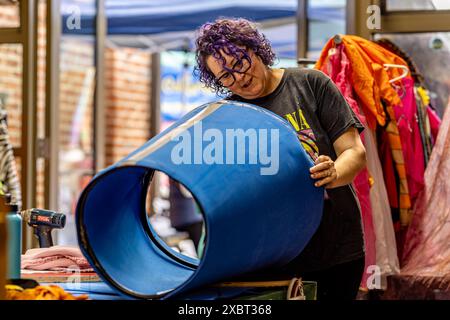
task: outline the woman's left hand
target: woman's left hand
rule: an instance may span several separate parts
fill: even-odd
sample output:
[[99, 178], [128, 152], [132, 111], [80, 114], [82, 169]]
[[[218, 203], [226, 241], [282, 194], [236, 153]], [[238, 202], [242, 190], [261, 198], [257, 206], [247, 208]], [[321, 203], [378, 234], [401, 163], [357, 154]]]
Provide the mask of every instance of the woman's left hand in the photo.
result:
[[315, 186], [318, 187], [324, 186], [326, 187], [338, 178], [336, 169], [335, 168], [334, 161], [329, 157], [324, 155], [320, 155], [316, 160], [314, 166], [310, 168], [311, 178], [319, 180], [315, 182]]

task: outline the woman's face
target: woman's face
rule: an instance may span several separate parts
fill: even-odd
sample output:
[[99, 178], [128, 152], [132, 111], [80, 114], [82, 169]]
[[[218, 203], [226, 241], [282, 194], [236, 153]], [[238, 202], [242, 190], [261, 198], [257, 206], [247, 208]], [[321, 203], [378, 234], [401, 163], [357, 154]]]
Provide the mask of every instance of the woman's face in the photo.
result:
[[211, 55], [206, 58], [206, 63], [209, 69], [222, 84], [235, 94], [245, 99], [253, 99], [264, 96], [267, 90], [269, 79], [268, 68], [263, 64], [261, 60], [252, 50], [248, 50], [247, 52], [251, 60], [251, 64], [247, 59], [242, 59], [242, 65], [235, 57], [225, 54], [222, 50], [221, 53], [226, 62], [225, 66], [230, 69], [240, 71], [242, 72], [230, 72], [223, 67], [222, 60], [218, 60], [211, 56]]

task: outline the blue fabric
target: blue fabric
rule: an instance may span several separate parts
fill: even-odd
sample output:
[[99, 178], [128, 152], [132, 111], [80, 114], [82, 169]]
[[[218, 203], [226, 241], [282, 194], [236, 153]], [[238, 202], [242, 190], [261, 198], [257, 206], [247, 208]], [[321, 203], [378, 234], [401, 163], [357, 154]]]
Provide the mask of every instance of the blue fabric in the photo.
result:
[[84, 294], [88, 295], [90, 300], [121, 300], [125, 298], [121, 296], [104, 282], [82, 282], [80, 283], [42, 283], [42, 285], [49, 285], [51, 284], [59, 286], [67, 292], [75, 296], [79, 296]]
[[[284, 119], [262, 108], [246, 104], [224, 101], [204, 105], [194, 110], [173, 125], [122, 160], [98, 174], [82, 193], [76, 209], [77, 230], [80, 248], [100, 277], [119, 293], [127, 297], [144, 298], [164, 298], [177, 297], [209, 284], [259, 269], [283, 265], [289, 262], [301, 252], [316, 230], [321, 219], [323, 203], [323, 188], [315, 188], [308, 172], [313, 163], [301, 146], [295, 132]], [[183, 184], [195, 197], [203, 211], [206, 228], [206, 244], [201, 261], [185, 258], [188, 263], [178, 261], [157, 246], [157, 240], [153, 241], [145, 212], [146, 184], [145, 177], [154, 170], [161, 171]], [[193, 118], [212, 110], [201, 121], [203, 132], [213, 128], [225, 137], [228, 129], [277, 131], [279, 135], [279, 171], [273, 175], [261, 175], [262, 164], [215, 164], [175, 164], [171, 156], [174, 149], [180, 143], [175, 139], [169, 139], [151, 152], [148, 151], [176, 129], [195, 137], [199, 127], [185, 125]], [[245, 159], [249, 159], [252, 150], [247, 146]], [[273, 151], [270, 137], [266, 148]], [[233, 158], [236, 163], [237, 150]]]
[[[83, 282], [81, 283], [41, 283], [41, 285], [57, 285], [69, 293], [75, 296], [88, 295], [88, 300], [115, 300], [132, 299], [132, 298], [123, 296], [119, 294], [105, 283], [103, 282]], [[215, 287], [204, 287], [189, 293], [187, 293], [179, 297], [179, 299], [186, 300], [212, 300], [233, 298], [251, 291], [253, 289], [245, 288]]]
[[[215, 20], [219, 17], [241, 17], [260, 22], [270, 21], [270, 27], [262, 29], [280, 58], [296, 58], [297, 39], [295, 35], [297, 27], [295, 21], [297, 10], [297, 0], [188, 0], [135, 0], [131, 1], [115, 0], [108, 0], [105, 5], [108, 22], [108, 35], [112, 36], [123, 35], [137, 35], [156, 36], [151, 38], [151, 42], [155, 44], [168, 44], [172, 47], [175, 40], [181, 40], [178, 48], [169, 48], [180, 50], [187, 40], [191, 50], [195, 47], [193, 36], [185, 33], [192, 32], [204, 23]], [[61, 9], [63, 18], [63, 34], [82, 34], [93, 35], [95, 30], [95, 1], [63, 0]], [[344, 23], [345, 19], [345, 7], [341, 1], [329, 2], [325, 4], [316, 3], [308, 8], [308, 18], [313, 21], [338, 21]], [[80, 21], [80, 28], [74, 28], [73, 23], [77, 14], [81, 14]], [[318, 41], [313, 41], [310, 45], [310, 50], [317, 51], [322, 47], [315, 47]]]
[[[136, 0], [130, 1], [110, 0], [105, 3], [108, 20], [108, 34], [112, 35], [123, 34], [153, 34], [194, 30], [205, 22], [214, 20], [220, 16], [226, 16], [233, 17], [244, 16], [255, 21], [269, 20], [296, 16], [297, 0], [268, 1], [264, 0], [257, 1], [245, 0], [211, 0]], [[71, 29], [67, 23], [62, 24], [64, 33], [93, 34], [94, 26], [95, 7], [92, 3], [69, 0], [63, 0], [61, 9], [64, 21], [74, 12], [73, 7], [78, 7], [81, 14], [81, 29]]]

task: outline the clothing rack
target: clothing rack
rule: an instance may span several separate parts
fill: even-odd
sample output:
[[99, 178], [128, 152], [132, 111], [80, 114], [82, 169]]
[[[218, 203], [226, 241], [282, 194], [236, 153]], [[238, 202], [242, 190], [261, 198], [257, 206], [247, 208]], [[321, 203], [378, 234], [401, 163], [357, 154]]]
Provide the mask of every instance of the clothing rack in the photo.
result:
[[335, 44], [337, 45], [342, 43], [342, 40], [341, 35], [338, 34], [334, 36], [333, 39]]
[[[317, 63], [317, 60], [306, 58], [300, 58], [297, 60], [297, 64], [300, 66], [308, 65]], [[333, 37], [333, 40], [336, 45], [338, 45], [342, 43], [342, 40], [341, 35], [337, 34]]]

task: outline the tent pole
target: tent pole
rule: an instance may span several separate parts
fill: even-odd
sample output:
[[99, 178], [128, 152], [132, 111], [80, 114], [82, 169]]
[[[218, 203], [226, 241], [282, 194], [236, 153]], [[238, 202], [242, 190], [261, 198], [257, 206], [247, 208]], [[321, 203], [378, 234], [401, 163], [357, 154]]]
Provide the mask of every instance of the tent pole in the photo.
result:
[[308, 19], [307, 14], [308, 0], [298, 0], [297, 13], [297, 59], [304, 58], [307, 56], [308, 48]]

